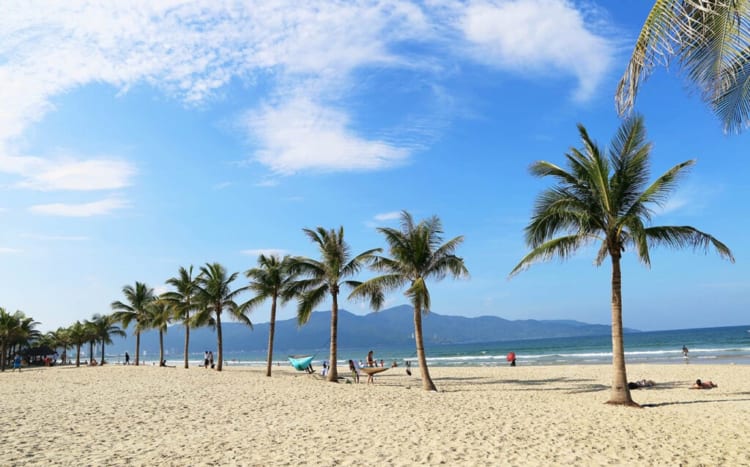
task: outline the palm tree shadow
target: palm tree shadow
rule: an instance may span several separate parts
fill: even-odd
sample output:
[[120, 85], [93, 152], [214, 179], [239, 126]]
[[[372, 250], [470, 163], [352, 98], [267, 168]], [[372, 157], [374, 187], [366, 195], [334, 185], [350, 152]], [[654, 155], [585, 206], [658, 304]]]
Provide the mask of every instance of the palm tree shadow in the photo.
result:
[[702, 404], [706, 403], [729, 402], [739, 402], [750, 401], [750, 398], [746, 398], [744, 399], [715, 399], [703, 400], [681, 401], [676, 401], [659, 403], [647, 404], [641, 404], [641, 407], [646, 408], [655, 408], [667, 406], [678, 405]]

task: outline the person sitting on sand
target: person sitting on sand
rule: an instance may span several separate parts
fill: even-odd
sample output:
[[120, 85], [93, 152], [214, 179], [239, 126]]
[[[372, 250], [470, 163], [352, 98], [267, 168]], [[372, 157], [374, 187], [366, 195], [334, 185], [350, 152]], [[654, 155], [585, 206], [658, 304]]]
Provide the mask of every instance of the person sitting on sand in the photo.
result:
[[93, 358], [92, 357], [90, 364], [90, 366], [97, 366], [97, 360]]
[[691, 386], [691, 389], [711, 389], [717, 387], [719, 386], [711, 381], [701, 381], [701, 379], [697, 379], [693, 386]]

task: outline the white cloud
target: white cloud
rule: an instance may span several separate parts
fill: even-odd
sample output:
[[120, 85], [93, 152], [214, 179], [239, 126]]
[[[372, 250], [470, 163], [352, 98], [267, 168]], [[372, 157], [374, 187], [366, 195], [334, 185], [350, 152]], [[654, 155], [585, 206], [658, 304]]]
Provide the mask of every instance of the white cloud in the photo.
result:
[[354, 134], [349, 127], [348, 117], [344, 112], [320, 106], [304, 98], [297, 98], [279, 107], [266, 106], [259, 112], [249, 113], [246, 118], [247, 129], [255, 136], [260, 148], [255, 154], [256, 160], [279, 174], [290, 174], [302, 170], [372, 170], [395, 165], [403, 162], [410, 155], [407, 149], [397, 147], [383, 141], [363, 139]]
[[576, 77], [579, 84], [573, 95], [577, 100], [585, 100], [591, 97], [611, 65], [615, 47], [610, 41], [588, 29], [584, 16], [568, 0], [514, 0], [510, 1], [480, 2], [470, 4], [459, 25], [467, 39], [474, 47], [474, 55], [477, 60], [500, 68], [517, 72], [529, 72], [550, 75], [554, 72], [561, 72]]
[[228, 181], [224, 181], [226, 182], [221, 182], [214, 185], [213, 186], [212, 188], [215, 190], [222, 190], [229, 187], [233, 185], [233, 183]]
[[52, 235], [26, 234], [20, 236], [23, 238], [27, 238], [36, 240], [49, 241], [88, 241], [90, 237], [82, 236], [74, 236]]
[[404, 162], [413, 151], [354, 131], [348, 110], [338, 104], [353, 86], [353, 72], [371, 67], [396, 67], [425, 70], [438, 80], [440, 70], [451, 67], [469, 47], [472, 59], [517, 72], [553, 69], [578, 78], [577, 98], [589, 97], [606, 71], [613, 53], [608, 41], [585, 27], [584, 16], [565, 0], [534, 0], [481, 3], [450, 2], [418, 4], [396, 0], [337, 2], [322, 0], [231, 1], [135, 0], [124, 2], [94, 2], [82, 0], [55, 1], [4, 1], [0, 24], [0, 126], [0, 170], [21, 175], [22, 185], [40, 190], [122, 188], [133, 174], [116, 161], [99, 159], [49, 162], [37, 176], [27, 170], [40, 162], [26, 156], [12, 162], [17, 168], [8, 170], [8, 143], [22, 137], [26, 129], [54, 109], [53, 98], [90, 83], [105, 83], [123, 92], [137, 85], [148, 84], [189, 105], [202, 105], [233, 79], [252, 84], [258, 78], [276, 83], [268, 99], [273, 105], [265, 107], [244, 127], [261, 146], [254, 158], [279, 175], [302, 170], [374, 170]]
[[111, 214], [113, 211], [129, 207], [129, 202], [118, 198], [109, 198], [103, 200], [87, 203], [73, 204], [55, 203], [30, 206], [29, 210], [34, 213], [39, 214], [68, 217], [86, 217]]
[[393, 211], [391, 212], [377, 214], [374, 216], [374, 220], [377, 221], [387, 221], [399, 219], [401, 215], [401, 211]]
[[288, 251], [281, 249], [248, 249], [246, 250], [242, 250], [240, 253], [244, 255], [251, 256], [259, 257], [260, 255], [271, 256], [275, 256], [282, 257], [288, 254]]
[[22, 250], [18, 249], [11, 248], [7, 247], [0, 247], [0, 254], [14, 254], [22, 252]]
[[49, 160], [37, 157], [5, 156], [0, 153], [0, 172], [12, 173], [21, 176], [22, 180], [17, 183], [17, 187], [46, 191], [61, 190], [86, 191], [124, 188], [129, 185], [135, 172], [134, 166], [128, 162], [121, 160], [103, 158], [84, 160], [68, 157], [57, 158]]

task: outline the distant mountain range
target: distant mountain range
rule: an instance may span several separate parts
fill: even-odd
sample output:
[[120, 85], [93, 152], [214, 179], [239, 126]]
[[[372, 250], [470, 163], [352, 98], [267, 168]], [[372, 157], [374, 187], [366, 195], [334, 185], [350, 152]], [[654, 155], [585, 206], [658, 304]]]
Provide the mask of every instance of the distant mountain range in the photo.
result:
[[[610, 335], [610, 326], [584, 323], [572, 320], [507, 320], [499, 317], [485, 316], [471, 318], [430, 313], [423, 318], [424, 344], [463, 344], [544, 338]], [[408, 304], [361, 316], [353, 314], [345, 310], [339, 310], [338, 343], [339, 348], [394, 347], [413, 345], [413, 310]], [[292, 353], [302, 353], [328, 348], [330, 336], [330, 311], [315, 311], [306, 325], [299, 327], [295, 319], [276, 321], [275, 350]], [[244, 324], [229, 322], [222, 325], [225, 352], [251, 352], [264, 351], [267, 347], [269, 328], [268, 323], [258, 324], [252, 330]], [[190, 353], [216, 348], [215, 331], [206, 327], [190, 330]], [[170, 355], [182, 354], [184, 343], [184, 326], [172, 325], [165, 336], [165, 348]], [[158, 332], [150, 330], [141, 334], [141, 348], [151, 355], [158, 352]], [[136, 343], [134, 338], [129, 331], [126, 339], [114, 338], [114, 344], [108, 347], [108, 353], [122, 353], [127, 350], [132, 352]], [[633, 329], [625, 329], [625, 332], [640, 332]]]

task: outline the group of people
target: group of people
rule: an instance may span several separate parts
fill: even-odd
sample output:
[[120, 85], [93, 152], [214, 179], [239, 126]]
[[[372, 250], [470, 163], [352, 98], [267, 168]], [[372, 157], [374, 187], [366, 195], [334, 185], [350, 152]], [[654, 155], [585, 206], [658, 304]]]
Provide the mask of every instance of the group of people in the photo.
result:
[[204, 353], [204, 368], [209, 368], [214, 369], [215, 366], [213, 352], [211, 351], [206, 350]]

